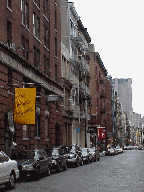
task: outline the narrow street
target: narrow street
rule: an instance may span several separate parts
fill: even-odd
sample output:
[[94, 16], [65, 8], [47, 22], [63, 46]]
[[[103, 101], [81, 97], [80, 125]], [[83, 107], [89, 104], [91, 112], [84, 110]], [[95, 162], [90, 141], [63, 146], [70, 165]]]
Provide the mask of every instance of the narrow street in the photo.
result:
[[[94, 192], [98, 191], [102, 192], [113, 191], [140, 192], [144, 192], [144, 167], [143, 163], [144, 157], [144, 151], [132, 150], [127, 150], [121, 154], [113, 156], [105, 156], [101, 157], [100, 161], [95, 162], [81, 166], [77, 168], [73, 167], [70, 168], [66, 171], [61, 171], [61, 173], [52, 173], [49, 177], [44, 176], [39, 179], [39, 181], [25, 181], [17, 183], [13, 192], [46, 192], [44, 191], [53, 192], [87, 192], [89, 191]], [[4, 187], [0, 186], [0, 191], [4, 191]]]

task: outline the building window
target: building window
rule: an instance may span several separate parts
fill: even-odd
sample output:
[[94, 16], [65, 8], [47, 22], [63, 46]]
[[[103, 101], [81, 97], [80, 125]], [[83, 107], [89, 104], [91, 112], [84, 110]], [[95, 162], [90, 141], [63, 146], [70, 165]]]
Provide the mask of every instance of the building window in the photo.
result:
[[22, 45], [23, 51], [22, 49], [23, 53], [23, 57], [27, 60], [29, 59], [29, 41], [30, 40], [26, 39], [25, 38], [22, 34], [21, 40], [22, 38]]
[[49, 129], [48, 122], [48, 118], [45, 118], [45, 139], [48, 139]]
[[57, 81], [57, 65], [55, 65], [55, 81]]
[[37, 67], [40, 65], [40, 50], [38, 49], [34, 46], [34, 66]]
[[56, 103], [56, 111], [59, 111], [59, 105], [57, 100]]
[[23, 57], [25, 58], [25, 38], [22, 34], [22, 43], [23, 51], [22, 49], [23, 53]]
[[7, 0], [7, 8], [8, 6], [11, 10], [11, 0]]
[[29, 138], [28, 129], [28, 125], [23, 125], [23, 138]]
[[43, 34], [44, 44], [48, 49], [49, 47], [49, 31], [47, 27], [45, 26], [43, 26]]
[[48, 0], [43, 0], [43, 13], [48, 19]]
[[55, 29], [57, 29], [57, 11], [55, 9]]
[[21, 6], [22, 20], [22, 24], [26, 26], [25, 27], [29, 28], [29, 8], [28, 4], [25, 0], [21, 0]]
[[55, 36], [55, 55], [57, 58], [57, 38]]
[[34, 13], [33, 14], [33, 32], [34, 36], [36, 36], [39, 40], [40, 38], [40, 20], [38, 16]]
[[34, 2], [38, 5], [36, 6], [40, 7], [40, 0], [34, 0]]
[[26, 47], [25, 45], [26, 50], [25, 48], [26, 54], [26, 60], [29, 60], [29, 41], [30, 40], [26, 39]]
[[49, 59], [45, 57], [47, 56], [44, 55], [44, 70], [46, 74], [49, 72]]
[[10, 47], [10, 45], [12, 42], [12, 26], [11, 22], [7, 21], [7, 43]]
[[36, 137], [40, 137], [40, 115], [36, 115], [36, 130], [35, 135]]
[[8, 68], [8, 91], [11, 92], [12, 92], [12, 72], [11, 68]]

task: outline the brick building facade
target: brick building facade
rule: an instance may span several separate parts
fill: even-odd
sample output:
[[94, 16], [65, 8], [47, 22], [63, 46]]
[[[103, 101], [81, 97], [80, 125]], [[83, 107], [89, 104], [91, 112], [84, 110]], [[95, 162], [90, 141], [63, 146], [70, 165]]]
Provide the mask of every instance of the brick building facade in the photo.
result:
[[93, 43], [90, 46], [91, 55], [90, 68], [91, 79], [90, 84], [91, 105], [91, 113], [93, 120], [97, 126], [104, 127], [104, 128], [106, 132], [106, 137], [103, 142], [102, 140], [101, 143], [101, 148], [104, 148], [106, 145], [108, 141], [107, 133], [109, 132], [112, 133], [112, 117], [111, 112], [112, 108], [111, 107], [111, 85], [108, 79], [107, 78], [107, 71], [104, 66], [99, 54], [100, 53], [95, 52]]
[[[0, 139], [0, 149], [9, 154], [10, 149], [13, 140], [17, 144], [16, 149], [27, 149], [51, 147], [57, 145], [61, 145], [63, 142], [63, 128], [61, 98], [60, 96], [56, 101], [52, 95], [62, 96], [63, 90], [60, 79], [61, 77], [61, 30], [60, 7], [60, 2], [57, 0], [42, 0], [44, 1], [36, 0], [23, 0], [19, 1], [16, 0], [6, 1], [1, 2], [0, 10], [1, 14], [0, 21], [1, 26], [0, 31], [0, 132], [1, 130]], [[14, 99], [14, 92], [16, 87], [23, 88], [36, 87], [36, 121], [35, 125], [22, 125], [13, 123]]]

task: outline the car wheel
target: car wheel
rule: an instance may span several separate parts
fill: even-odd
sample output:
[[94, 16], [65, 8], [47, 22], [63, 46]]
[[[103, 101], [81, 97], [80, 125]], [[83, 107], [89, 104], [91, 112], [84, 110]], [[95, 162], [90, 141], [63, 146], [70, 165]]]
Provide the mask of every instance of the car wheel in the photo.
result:
[[47, 175], [50, 176], [51, 172], [49, 167], [48, 166]]
[[36, 172], [36, 180], [39, 180], [40, 174], [40, 169], [41, 168], [37, 167]]
[[57, 171], [56, 169], [57, 173], [60, 173], [61, 169], [59, 164], [57, 167]]
[[98, 161], [97, 160], [96, 155], [94, 158], [94, 162]]
[[67, 163], [63, 168], [64, 171], [68, 170], [67, 169]]
[[89, 162], [89, 158], [88, 157], [87, 164], [89, 164], [90, 160]]
[[83, 158], [80, 165], [83, 166]]
[[79, 165], [79, 160], [77, 160], [76, 165], [77, 168]]
[[9, 180], [10, 181], [6, 184], [5, 185], [6, 188], [9, 189], [13, 189], [15, 185], [15, 179], [14, 174], [11, 174]]

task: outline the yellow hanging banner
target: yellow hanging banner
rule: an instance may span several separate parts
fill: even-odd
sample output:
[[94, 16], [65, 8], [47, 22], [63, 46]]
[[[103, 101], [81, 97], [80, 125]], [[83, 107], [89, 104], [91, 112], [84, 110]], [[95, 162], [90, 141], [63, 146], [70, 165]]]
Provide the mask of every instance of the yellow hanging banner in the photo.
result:
[[20, 124], [35, 124], [35, 108], [36, 92], [36, 88], [15, 88], [15, 103], [14, 118], [14, 122]]

